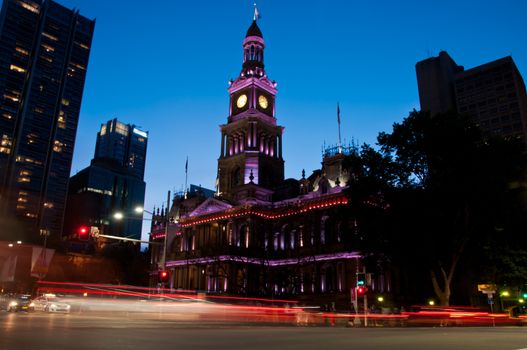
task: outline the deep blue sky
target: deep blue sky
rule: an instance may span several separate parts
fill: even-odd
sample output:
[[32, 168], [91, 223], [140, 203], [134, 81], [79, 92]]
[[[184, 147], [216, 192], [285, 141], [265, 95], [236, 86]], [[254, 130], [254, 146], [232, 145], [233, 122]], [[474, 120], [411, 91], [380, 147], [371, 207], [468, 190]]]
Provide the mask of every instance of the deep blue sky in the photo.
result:
[[[259, 22], [266, 44], [266, 69], [270, 78], [278, 81], [277, 112], [278, 122], [285, 127], [284, 150], [286, 177], [299, 177], [303, 168], [309, 173], [320, 166], [322, 143], [335, 143], [337, 139], [336, 104], [340, 101], [343, 138], [374, 144], [379, 131], [389, 131], [393, 123], [402, 120], [410, 110], [419, 106], [414, 66], [416, 62], [446, 49], [458, 64], [469, 68], [511, 54], [523, 75], [527, 73], [527, 48], [525, 44], [527, 1], [519, 0], [428, 1], [272, 0], [262, 0], [257, 3], [263, 18]], [[240, 73], [242, 58], [242, 41], [252, 20], [252, 0], [211, 1], [59, 0], [64, 6], [78, 8], [84, 16], [97, 19], [75, 149], [72, 174], [87, 166], [93, 155], [96, 135], [101, 123], [115, 117], [125, 122], [135, 124], [150, 132], [146, 174], [147, 189], [145, 206], [148, 210], [166, 200], [166, 191], [183, 188], [185, 157], [189, 156], [189, 182], [214, 188], [220, 144], [219, 124], [225, 123], [228, 112], [227, 81]]]

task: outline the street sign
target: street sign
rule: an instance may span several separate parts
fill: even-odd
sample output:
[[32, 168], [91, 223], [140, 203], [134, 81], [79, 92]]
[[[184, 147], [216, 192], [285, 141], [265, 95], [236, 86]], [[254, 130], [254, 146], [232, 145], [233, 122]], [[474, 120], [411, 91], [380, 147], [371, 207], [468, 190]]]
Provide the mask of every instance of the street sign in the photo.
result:
[[492, 293], [492, 294], [496, 292], [497, 288], [495, 284], [478, 284], [478, 291], [485, 293], [485, 294]]
[[494, 300], [492, 299], [488, 299], [488, 304], [490, 305], [494, 304]]

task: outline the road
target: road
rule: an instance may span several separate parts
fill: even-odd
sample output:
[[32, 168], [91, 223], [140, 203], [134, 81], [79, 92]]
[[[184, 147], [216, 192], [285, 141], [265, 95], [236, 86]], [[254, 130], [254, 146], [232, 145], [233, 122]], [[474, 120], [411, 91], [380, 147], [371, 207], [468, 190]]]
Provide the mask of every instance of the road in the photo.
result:
[[73, 349], [77, 350], [90, 349], [194, 349], [255, 349], [301, 349], [305, 350], [314, 349], [385, 349], [396, 350], [400, 349], [453, 350], [508, 350], [527, 349], [527, 328], [516, 327], [444, 328], [352, 328], [276, 326], [236, 323], [217, 322], [171, 317], [161, 314], [140, 315], [66, 314], [23, 313], [11, 314], [0, 312], [0, 350], [49, 349]]

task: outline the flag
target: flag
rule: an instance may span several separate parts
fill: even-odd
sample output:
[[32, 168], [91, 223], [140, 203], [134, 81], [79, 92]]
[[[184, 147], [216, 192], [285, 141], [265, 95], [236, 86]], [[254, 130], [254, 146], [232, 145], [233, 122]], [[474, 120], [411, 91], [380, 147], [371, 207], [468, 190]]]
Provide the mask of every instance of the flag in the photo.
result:
[[259, 20], [257, 19], [261, 19], [261, 16], [257, 7], [256, 3], [254, 3], [254, 18], [253, 16], [254, 21]]
[[17, 256], [12, 255], [5, 258], [1, 257], [0, 258], [0, 282], [10, 282], [14, 281], [15, 277], [16, 268], [17, 260]]
[[54, 249], [50, 249], [34, 246], [32, 251], [31, 272], [31, 276], [37, 277], [41, 279], [46, 275], [49, 269], [50, 264], [55, 251]]
[[188, 171], [188, 155], [186, 159], [185, 169], [185, 173], [189, 172]]
[[339, 102], [337, 105], [337, 119], [339, 126], [340, 124], [340, 113]]

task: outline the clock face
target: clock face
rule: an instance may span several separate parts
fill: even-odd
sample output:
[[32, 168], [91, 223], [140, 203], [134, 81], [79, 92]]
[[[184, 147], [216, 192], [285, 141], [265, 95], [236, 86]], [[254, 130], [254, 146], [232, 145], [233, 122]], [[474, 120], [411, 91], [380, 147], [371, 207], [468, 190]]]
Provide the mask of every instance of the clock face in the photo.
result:
[[258, 99], [259, 106], [263, 109], [267, 109], [268, 105], [268, 101], [266, 97], [262, 95], [260, 95]]
[[247, 103], [247, 95], [245, 94], [243, 94], [238, 97], [236, 104], [238, 108], [243, 108]]

